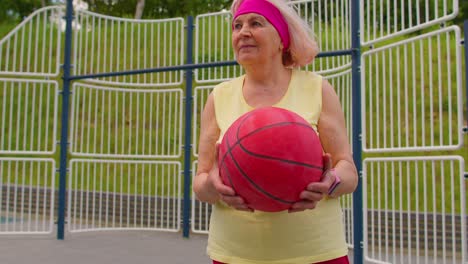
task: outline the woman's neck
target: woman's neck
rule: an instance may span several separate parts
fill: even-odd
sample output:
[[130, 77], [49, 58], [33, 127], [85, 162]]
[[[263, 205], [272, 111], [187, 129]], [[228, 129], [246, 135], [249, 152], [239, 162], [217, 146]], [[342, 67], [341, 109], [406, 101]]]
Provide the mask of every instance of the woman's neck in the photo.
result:
[[291, 69], [286, 68], [281, 64], [275, 64], [277, 63], [268, 65], [268, 64], [259, 65], [255, 64], [251, 65], [242, 65], [246, 73], [246, 81], [250, 83], [250, 82], [254, 84], [269, 87], [271, 87], [285, 79], [290, 77]]
[[264, 67], [254, 67], [246, 68], [246, 74], [243, 86], [243, 94], [246, 101], [249, 105], [255, 108], [265, 106], [270, 106], [278, 103], [285, 94], [288, 88], [292, 73], [292, 69], [288, 69], [281, 65], [281, 67], [272, 68]]

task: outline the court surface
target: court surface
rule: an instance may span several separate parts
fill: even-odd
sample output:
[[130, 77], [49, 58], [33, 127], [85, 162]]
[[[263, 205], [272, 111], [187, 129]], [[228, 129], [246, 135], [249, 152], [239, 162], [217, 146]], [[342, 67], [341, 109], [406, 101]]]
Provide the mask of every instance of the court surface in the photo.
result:
[[[61, 263], [68, 264], [144, 264], [149, 263], [160, 264], [212, 264], [206, 253], [207, 235], [191, 234], [189, 239], [183, 237], [181, 233], [146, 231], [122, 231], [116, 232], [106, 231], [104, 232], [93, 232], [66, 234], [65, 240], [58, 240], [54, 237], [8, 236], [0, 236], [0, 264], [57, 264]], [[352, 254], [350, 259], [352, 264]]]
[[210, 261], [205, 252], [207, 235], [191, 235], [189, 239], [183, 238], [181, 233], [138, 231], [130, 232], [98, 232], [66, 234], [65, 240], [58, 240], [54, 237], [10, 237], [0, 236], [0, 264], [54, 264], [58, 263], [71, 264], [141, 264], [145, 263], [190, 264], [209, 264]]

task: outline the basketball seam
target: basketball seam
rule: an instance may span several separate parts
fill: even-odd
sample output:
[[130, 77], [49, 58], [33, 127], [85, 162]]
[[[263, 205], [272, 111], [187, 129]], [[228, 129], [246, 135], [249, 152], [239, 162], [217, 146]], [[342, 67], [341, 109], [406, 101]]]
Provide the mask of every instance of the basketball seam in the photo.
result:
[[[266, 191], [254, 182], [242, 169], [237, 162], [231, 151], [237, 144], [235, 144], [231, 147], [230, 145], [229, 147], [229, 140], [230, 139], [226, 138], [228, 147], [228, 151], [227, 152], [223, 157], [221, 166], [225, 165], [224, 159], [228, 154], [230, 155], [234, 164], [244, 177], [246, 179], [258, 190], [265, 195], [277, 201], [288, 204], [292, 204], [296, 201], [290, 201], [282, 199], [271, 194]], [[228, 172], [228, 178], [230, 182], [232, 187], [235, 189], [229, 174]]]
[[[238, 145], [242, 145], [241, 144], [240, 142], [244, 139], [256, 133], [258, 133], [265, 129], [278, 126], [282, 126], [286, 124], [292, 124], [290, 123], [301, 125], [311, 129], [313, 129], [313, 128], [303, 124], [295, 122], [280, 122], [282, 123], [277, 123], [272, 125], [266, 126], [262, 128], [255, 130], [247, 134], [240, 138], [238, 136], [238, 131], [236, 134], [237, 141], [232, 145], [232, 147], [228, 145], [230, 150], [232, 148], [233, 148]], [[304, 164], [304, 166], [308, 166], [316, 168], [323, 169], [323, 168], [316, 166], [304, 163], [298, 163], [300, 164]], [[228, 153], [226, 151], [223, 156], [221, 160], [223, 162]], [[254, 155], [259, 155], [261, 154], [257, 154], [245, 149], [248, 152]], [[293, 162], [295, 161], [290, 161]]]
[[289, 160], [277, 157], [268, 156], [252, 152], [253, 151], [250, 151], [243, 146], [241, 142], [235, 145], [239, 145], [243, 151], [244, 150], [247, 153], [254, 157], [266, 159], [270, 160], [279, 161], [290, 164], [297, 165], [310, 168], [312, 169], [323, 170], [323, 167], [318, 166], [300, 162], [291, 160]]
[[[283, 159], [276, 157], [272, 157], [256, 153], [249, 150], [242, 145], [242, 140], [254, 134], [273, 127], [278, 127], [283, 126], [287, 124], [294, 124], [309, 128], [313, 130], [313, 128], [308, 125], [303, 124], [298, 122], [279, 122], [281, 123], [277, 123], [260, 128], [249, 133], [240, 138], [239, 137], [239, 130], [241, 126], [241, 123], [239, 126], [238, 130], [236, 134], [237, 142], [232, 146], [238, 145], [246, 152], [251, 155], [254, 156], [261, 158], [272, 160], [280, 160], [286, 163], [288, 163], [302, 166], [320, 170], [323, 170], [323, 167], [318, 166], [301, 162], [291, 160]], [[246, 119], [242, 120], [243, 121]]]

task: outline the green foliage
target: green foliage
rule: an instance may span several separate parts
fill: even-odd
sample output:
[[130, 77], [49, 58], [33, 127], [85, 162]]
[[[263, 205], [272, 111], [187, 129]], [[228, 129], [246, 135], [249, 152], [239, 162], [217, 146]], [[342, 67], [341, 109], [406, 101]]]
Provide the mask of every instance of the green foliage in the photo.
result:
[[468, 20], [468, 1], [461, 1], [459, 4], [459, 15], [453, 20], [454, 24], [458, 24], [459, 25], [463, 24], [464, 20]]
[[[142, 18], [145, 19], [171, 18], [178, 17], [185, 17], [189, 15], [196, 15], [209, 12], [221, 11], [224, 8], [229, 8], [231, 1], [229, 0], [146, 0]], [[92, 11], [118, 17], [127, 17], [132, 18], [135, 13], [137, 0], [120, 0], [114, 1], [96, 0], [87, 2], [91, 2], [89, 8]]]
[[17, 23], [13, 22], [3, 21], [5, 22], [0, 22], [0, 39], [4, 37], [3, 36], [7, 35], [16, 25], [17, 27]]
[[2, 5], [0, 9], [0, 23], [5, 21], [9, 21], [11, 22], [20, 20], [25, 17], [29, 15], [34, 11], [44, 6], [48, 5], [53, 1], [49, 0], [3, 0]]

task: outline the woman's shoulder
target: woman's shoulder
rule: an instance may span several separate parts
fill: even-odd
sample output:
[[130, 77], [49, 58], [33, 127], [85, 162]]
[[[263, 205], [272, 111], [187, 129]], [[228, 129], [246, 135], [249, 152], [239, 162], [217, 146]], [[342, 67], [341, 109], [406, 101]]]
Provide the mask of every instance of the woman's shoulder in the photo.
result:
[[323, 86], [323, 77], [320, 75], [314, 72], [310, 71], [297, 69], [298, 70], [294, 70], [293, 75], [293, 80], [294, 86], [304, 87], [302, 88], [308, 90], [312, 88], [314, 90]]
[[315, 72], [304, 70], [298, 69], [294, 69], [295, 75], [298, 77], [296, 78], [313, 79], [317, 79], [321, 80], [322, 78], [323, 77], [319, 74]]
[[215, 86], [213, 89], [213, 93], [223, 93], [228, 92], [234, 90], [240, 86], [241, 88], [244, 77], [244, 75], [238, 77], [225, 81], [224, 81], [216, 85]]

